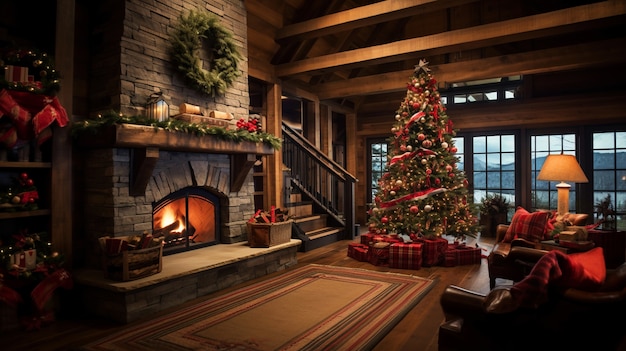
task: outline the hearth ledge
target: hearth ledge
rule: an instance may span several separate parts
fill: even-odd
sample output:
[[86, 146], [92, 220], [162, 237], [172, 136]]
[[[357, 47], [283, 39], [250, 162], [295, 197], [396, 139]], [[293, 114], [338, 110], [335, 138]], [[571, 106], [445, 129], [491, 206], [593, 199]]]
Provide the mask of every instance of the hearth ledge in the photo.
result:
[[209, 270], [283, 250], [292, 247], [298, 247], [302, 240], [292, 239], [287, 243], [278, 245], [268, 248], [251, 248], [246, 241], [238, 243], [215, 245], [163, 257], [163, 266], [161, 272], [141, 279], [123, 282], [104, 278], [103, 270], [93, 269], [80, 269], [73, 272], [75, 283], [82, 285], [95, 287], [116, 292], [126, 292], [147, 287], [163, 282], [191, 275], [200, 272]]

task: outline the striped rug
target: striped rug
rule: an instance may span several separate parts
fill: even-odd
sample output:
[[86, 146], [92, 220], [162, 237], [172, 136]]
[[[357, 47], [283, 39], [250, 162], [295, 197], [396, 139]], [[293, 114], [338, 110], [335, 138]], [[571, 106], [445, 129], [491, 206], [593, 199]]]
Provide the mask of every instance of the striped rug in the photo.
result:
[[163, 316], [124, 329], [110, 336], [84, 347], [85, 351], [108, 350], [124, 351], [161, 350], [316, 350], [367, 350], [376, 345], [392, 327], [400, 321], [407, 312], [419, 302], [434, 285], [434, 281], [409, 275], [321, 265], [309, 265], [286, 271], [282, 274]]

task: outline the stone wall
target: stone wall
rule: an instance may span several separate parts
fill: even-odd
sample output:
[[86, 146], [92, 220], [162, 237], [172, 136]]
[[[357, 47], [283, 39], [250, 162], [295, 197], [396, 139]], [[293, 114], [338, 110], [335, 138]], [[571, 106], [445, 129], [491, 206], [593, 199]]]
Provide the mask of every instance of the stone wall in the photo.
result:
[[[162, 92], [171, 110], [171, 115], [179, 114], [179, 105], [186, 103], [200, 106], [203, 111], [215, 110], [230, 113], [234, 116], [233, 123], [240, 118], [247, 118], [249, 109], [246, 11], [242, 0], [216, 0], [212, 1], [192, 0], [153, 1], [148, 0], [115, 0], [94, 2], [90, 11], [93, 27], [91, 38], [91, 65], [92, 82], [98, 86], [90, 86], [90, 104], [93, 115], [113, 110], [132, 115], [143, 115], [145, 105], [150, 95], [156, 92]], [[211, 97], [196, 91], [187, 85], [172, 63], [169, 40], [181, 15], [186, 15], [190, 10], [205, 11], [219, 17], [221, 25], [232, 33], [233, 40], [239, 49], [242, 57], [238, 66], [242, 72], [239, 77], [223, 96]]]

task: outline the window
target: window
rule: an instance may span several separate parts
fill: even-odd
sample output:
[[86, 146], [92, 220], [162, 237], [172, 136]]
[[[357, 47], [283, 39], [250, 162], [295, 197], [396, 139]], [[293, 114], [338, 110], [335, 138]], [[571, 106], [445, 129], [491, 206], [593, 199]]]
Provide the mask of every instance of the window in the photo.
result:
[[[603, 200], [608, 199], [615, 212], [616, 228], [619, 230], [626, 230], [626, 132], [622, 131], [604, 131], [600, 132], [594, 132], [592, 136], [593, 162], [593, 192], [594, 206]], [[598, 220], [598, 215], [596, 212], [593, 219]]]
[[388, 144], [386, 139], [372, 139], [368, 141], [369, 147], [369, 160], [370, 164], [368, 168], [371, 173], [369, 178], [370, 182], [368, 186], [368, 203], [372, 203], [376, 193], [378, 192], [378, 183], [386, 169], [387, 162]]
[[[533, 210], [540, 209], [556, 209], [558, 205], [558, 198], [556, 186], [557, 182], [550, 182], [537, 180], [537, 176], [541, 169], [546, 158], [550, 154], [558, 154], [562, 153], [576, 156], [576, 134], [570, 134], [531, 135], [530, 139], [531, 147], [531, 206]], [[574, 213], [577, 209], [576, 205], [577, 201], [575, 184], [570, 183], [569, 202], [568, 207], [570, 212]]]
[[515, 179], [516, 166], [515, 159], [515, 135], [504, 135], [491, 135], [473, 136], [472, 140], [473, 156], [473, 170], [472, 174], [474, 191], [474, 202], [479, 203], [488, 193], [493, 195], [498, 194], [507, 199], [512, 206], [516, 202], [515, 189], [516, 180]]
[[441, 100], [443, 104], [463, 104], [513, 99], [518, 98], [517, 89], [522, 83], [522, 76], [505, 77], [475, 81], [471, 81], [451, 84], [450, 88], [441, 92]]

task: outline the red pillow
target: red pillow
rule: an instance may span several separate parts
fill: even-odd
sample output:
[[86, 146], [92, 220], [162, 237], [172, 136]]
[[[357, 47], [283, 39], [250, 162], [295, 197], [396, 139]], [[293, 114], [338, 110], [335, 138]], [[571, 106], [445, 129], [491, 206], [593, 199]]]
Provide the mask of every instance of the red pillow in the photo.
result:
[[567, 255], [572, 265], [572, 275], [569, 282], [568, 282], [570, 286], [581, 288], [590, 288], [598, 286], [602, 284], [606, 277], [606, 266], [602, 247], [597, 247], [588, 251], [580, 253], [574, 253]]
[[542, 211], [530, 213], [521, 206], [516, 208], [517, 209], [507, 230], [503, 242], [510, 242], [516, 238], [522, 238], [534, 242], [538, 242], [543, 240], [546, 231], [549, 212]]

